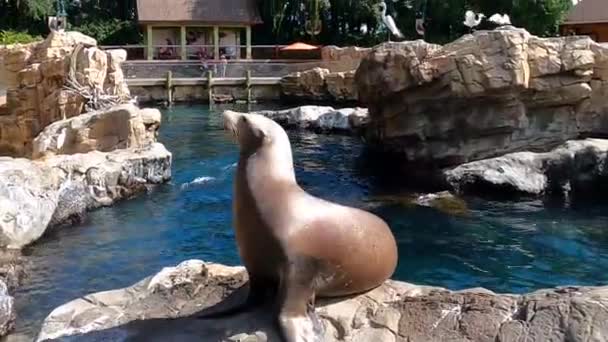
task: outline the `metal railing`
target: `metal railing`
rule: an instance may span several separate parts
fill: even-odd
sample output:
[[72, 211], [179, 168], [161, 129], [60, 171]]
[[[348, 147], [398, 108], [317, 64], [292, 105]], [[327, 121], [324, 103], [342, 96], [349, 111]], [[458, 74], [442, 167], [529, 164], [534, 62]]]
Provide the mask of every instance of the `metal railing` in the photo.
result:
[[[287, 45], [251, 45], [251, 55], [252, 59], [301, 59], [321, 59], [321, 54], [320, 49], [313, 50], [293, 51], [284, 51], [280, 50]], [[151, 48], [152, 60], [184, 60], [182, 57], [182, 45], [153, 45]], [[215, 59], [215, 49], [214, 45], [185, 45], [186, 60]], [[148, 47], [145, 45], [107, 45], [100, 48], [105, 49], [123, 49], [127, 51], [127, 57], [129, 61], [148, 60]], [[223, 56], [230, 60], [246, 59], [247, 55], [247, 45], [228, 45], [224, 44], [219, 46], [219, 54], [218, 59]]]
[[278, 60], [253, 60], [249, 61], [241, 60], [234, 60], [218, 61], [214, 60], [194, 61], [128, 61], [122, 64], [122, 68], [126, 78], [131, 79], [145, 79], [162, 78], [170, 71], [175, 78], [191, 78], [204, 77], [210, 70], [215, 77], [241, 77], [249, 72], [252, 77], [283, 77], [292, 73], [306, 71], [317, 67], [327, 69], [331, 71], [347, 71], [341, 69], [343, 65], [339, 62], [330, 62], [317, 60], [313, 61], [309, 60], [288, 61]]

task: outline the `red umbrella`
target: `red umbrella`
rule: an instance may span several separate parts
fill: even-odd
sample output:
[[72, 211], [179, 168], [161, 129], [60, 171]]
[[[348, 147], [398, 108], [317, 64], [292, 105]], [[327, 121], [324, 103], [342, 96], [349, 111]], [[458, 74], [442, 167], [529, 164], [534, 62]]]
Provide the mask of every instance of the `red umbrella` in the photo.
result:
[[300, 42], [297, 42], [292, 44], [285, 47], [281, 48], [282, 51], [289, 51], [308, 50], [306, 51], [312, 50], [319, 49], [317, 48], [319, 47]]

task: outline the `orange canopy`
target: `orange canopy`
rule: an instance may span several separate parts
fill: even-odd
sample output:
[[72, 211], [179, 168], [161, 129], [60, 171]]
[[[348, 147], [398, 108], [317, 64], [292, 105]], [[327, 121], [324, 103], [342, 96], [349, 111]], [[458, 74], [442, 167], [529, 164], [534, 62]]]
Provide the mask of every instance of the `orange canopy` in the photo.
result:
[[319, 49], [317, 48], [319, 47], [300, 42], [297, 42], [282, 48], [280, 49], [283, 51], [308, 50], [312, 50]]

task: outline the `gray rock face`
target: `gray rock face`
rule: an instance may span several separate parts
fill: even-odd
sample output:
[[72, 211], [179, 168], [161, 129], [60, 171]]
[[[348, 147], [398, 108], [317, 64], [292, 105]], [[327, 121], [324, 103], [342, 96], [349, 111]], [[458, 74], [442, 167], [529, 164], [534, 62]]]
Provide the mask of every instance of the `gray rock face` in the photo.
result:
[[250, 112], [253, 114], [257, 114], [265, 116], [288, 128], [308, 129], [308, 130], [332, 132], [357, 132], [363, 129], [368, 123], [368, 113], [367, 109], [361, 108], [346, 108], [336, 109], [326, 106], [302, 106], [284, 110], [272, 111], [273, 110]]
[[449, 170], [444, 171], [445, 180], [458, 192], [473, 193], [482, 193], [501, 192], [511, 194], [521, 194], [537, 196], [541, 195], [578, 196], [590, 196], [608, 189], [608, 140], [594, 139], [571, 141], [547, 153], [520, 152], [506, 155], [501, 157], [468, 163]]
[[549, 150], [569, 140], [585, 137], [598, 137], [608, 134], [608, 106], [605, 100], [608, 90], [608, 48], [585, 37], [540, 38], [531, 35], [524, 30], [511, 27], [489, 31], [479, 31], [442, 46], [419, 41], [383, 44], [377, 47], [362, 61], [355, 76], [360, 101], [369, 108], [371, 121], [368, 127], [368, 140], [405, 161], [431, 164], [446, 167], [526, 150]]
[[[382, 286], [365, 294], [343, 300], [321, 301], [317, 304], [317, 312], [325, 328], [324, 341], [477, 341], [481, 342], [534, 341], [604, 341], [608, 333], [608, 287], [570, 287], [539, 291], [525, 295], [501, 295], [482, 289], [477, 289], [455, 292], [440, 288], [413, 285], [389, 280]], [[87, 341], [127, 341], [131, 339], [150, 341], [278, 341], [272, 318], [267, 311], [245, 313], [220, 320], [197, 320], [193, 314], [221, 302], [246, 282], [246, 273], [242, 267], [230, 267], [191, 260], [147, 278], [129, 288], [89, 295], [66, 304], [54, 310], [43, 324], [38, 340]]]
[[115, 201], [128, 197], [144, 189], [148, 185], [163, 183], [171, 177], [171, 168], [172, 156], [162, 144], [155, 143], [143, 148], [118, 150], [107, 153], [95, 151], [85, 154], [59, 155], [36, 161], [24, 159], [0, 158], [0, 246], [12, 248], [20, 248], [40, 238], [49, 226], [60, 223], [79, 215], [83, 215], [86, 211], [97, 207], [110, 205]]
[[8, 288], [4, 281], [0, 280], [0, 336], [6, 335], [9, 331], [13, 329], [16, 316], [14, 304], [14, 298], [8, 294]]

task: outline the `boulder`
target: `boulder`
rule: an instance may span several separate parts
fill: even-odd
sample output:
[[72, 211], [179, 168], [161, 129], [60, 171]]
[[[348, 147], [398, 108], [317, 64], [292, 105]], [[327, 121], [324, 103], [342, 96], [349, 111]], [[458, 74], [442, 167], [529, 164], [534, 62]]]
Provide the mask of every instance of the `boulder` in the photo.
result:
[[281, 92], [283, 97], [287, 99], [299, 101], [333, 102], [349, 102], [356, 101], [357, 97], [356, 89], [354, 81], [354, 71], [338, 72], [331, 72], [327, 69], [319, 68], [315, 68], [302, 72], [293, 73], [283, 77], [281, 80]]
[[[608, 333], [608, 287], [564, 287], [540, 291], [523, 295], [499, 294], [483, 289], [456, 291], [389, 280], [381, 286], [365, 294], [338, 300], [317, 300], [316, 311], [324, 327], [323, 341], [476, 341], [481, 342], [518, 341], [525, 335], [527, 341], [602, 341]], [[64, 341], [125, 341], [134, 340], [157, 341], [177, 340], [182, 341], [279, 341], [270, 311], [262, 309], [222, 319], [210, 320], [197, 319], [195, 314], [220, 303], [228, 305], [241, 298], [247, 289], [240, 288], [246, 281], [246, 271], [241, 267], [230, 267], [191, 260], [172, 268], [168, 268], [127, 288], [93, 294], [75, 300], [57, 308], [45, 319], [37, 341], [59, 340]]]
[[[88, 98], [83, 97], [83, 93], [96, 91], [112, 97], [119, 103], [127, 103], [131, 97], [120, 65], [126, 58], [126, 52], [122, 50], [112, 50], [107, 53], [96, 47], [96, 40], [76, 32], [52, 32], [45, 40], [25, 45], [14, 45], [0, 50], [1, 76], [6, 79], [6, 104], [0, 111], [0, 156], [30, 157], [32, 152], [32, 140], [48, 125], [59, 120], [63, 120], [79, 115], [87, 109]], [[86, 92], [75, 91], [66, 89], [69, 74], [84, 88]], [[79, 50], [74, 53], [77, 46]]]
[[337, 109], [327, 106], [302, 106], [283, 110], [276, 110], [256, 111], [251, 113], [265, 116], [288, 128], [306, 129], [310, 130], [326, 132], [356, 132], [364, 128], [367, 123], [368, 116], [366, 108], [345, 108]]
[[117, 150], [107, 153], [95, 151], [84, 154], [50, 156], [44, 159], [36, 161], [24, 159], [0, 158], [0, 218], [0, 247], [20, 248], [34, 242], [43, 235], [47, 228], [82, 216], [86, 211], [102, 206], [106, 206], [144, 190], [150, 185], [162, 183], [171, 177], [171, 153], [166, 150], [162, 144], [155, 143], [145, 147]]
[[330, 46], [324, 46], [321, 50], [321, 57], [325, 64], [329, 64], [332, 71], [336, 72], [343, 71], [341, 72], [353, 71], [357, 69], [362, 59], [371, 52], [371, 48], [364, 48], [353, 46], [344, 47]]
[[442, 171], [445, 179], [455, 191], [462, 193], [482, 194], [495, 193], [535, 196], [546, 195], [552, 195], [560, 197], [582, 197], [593, 196], [608, 190], [608, 140], [594, 139], [570, 141], [551, 151], [543, 153], [525, 152], [518, 152], [495, 158], [467, 163], [454, 168]]
[[541, 38], [531, 35], [525, 30], [509, 26], [491, 31], [481, 30], [443, 46], [427, 43], [422, 40], [378, 45], [362, 62], [354, 77], [360, 101], [369, 108], [371, 121], [367, 131], [367, 140], [379, 149], [407, 162], [446, 167], [520, 151], [533, 150], [547, 151], [569, 140], [585, 137], [603, 136], [608, 132], [608, 106], [603, 99], [608, 92], [608, 47], [594, 42], [589, 37], [575, 36], [555, 38]]
[[32, 157], [36, 159], [48, 155], [85, 153], [91, 151], [111, 152], [117, 149], [134, 148], [140, 148], [151, 144], [156, 141], [156, 133], [160, 125], [160, 111], [153, 109], [141, 109], [131, 104], [127, 104], [100, 111], [92, 112], [56, 122], [46, 127], [34, 141]]
[[16, 312], [14, 304], [14, 298], [8, 294], [8, 288], [4, 281], [0, 280], [0, 336], [4, 336], [8, 333], [13, 329], [16, 316]]

